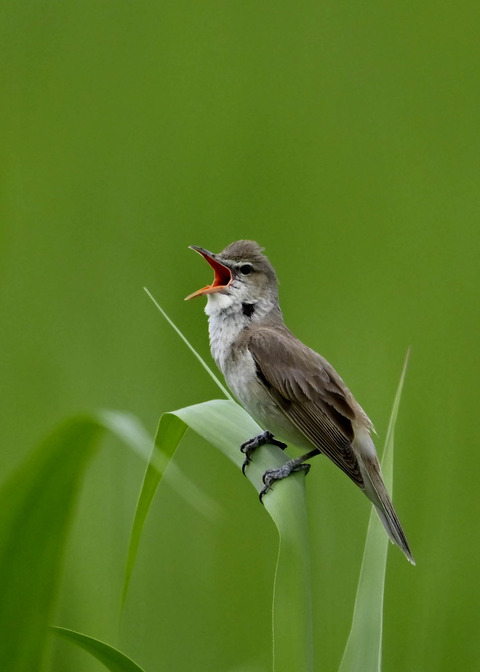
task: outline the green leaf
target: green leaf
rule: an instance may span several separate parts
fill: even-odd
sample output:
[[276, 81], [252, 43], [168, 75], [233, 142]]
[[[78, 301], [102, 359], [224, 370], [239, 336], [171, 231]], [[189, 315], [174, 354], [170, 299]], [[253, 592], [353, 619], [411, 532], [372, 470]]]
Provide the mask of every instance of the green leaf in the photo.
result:
[[[154, 441], [137, 418], [129, 413], [108, 410], [104, 410], [98, 414], [101, 424], [108, 430], [115, 435], [133, 451], [146, 461], [154, 475], [157, 472], [163, 474], [170, 462], [171, 455], [160, 447], [152, 452], [152, 445]], [[211, 520], [215, 520], [221, 517], [221, 508], [211, 497], [207, 495], [185, 474], [179, 468], [176, 464], [171, 463], [168, 472], [169, 483], [176, 491], [182, 497], [195, 509]], [[171, 437], [166, 433], [165, 442], [167, 446], [171, 444]], [[168, 429], [165, 422], [162, 430]]]
[[113, 647], [105, 643], [81, 633], [59, 627], [52, 628], [61, 636], [82, 648], [104, 664], [106, 668], [112, 672], [143, 672], [143, 669], [128, 657]]
[[[364, 553], [357, 591], [352, 625], [340, 667], [338, 672], [381, 672], [381, 657], [384, 589], [388, 546], [389, 542], [383, 527], [373, 507], [370, 516]], [[388, 428], [382, 463], [383, 476], [386, 487], [392, 494], [393, 473], [394, 432], [402, 390], [408, 362], [409, 352], [407, 354], [396, 394]]]
[[[313, 668], [313, 653], [310, 597], [311, 593], [308, 536], [305, 500], [304, 473], [297, 473], [279, 483], [264, 498], [264, 505], [278, 529], [280, 541], [274, 589], [273, 612], [273, 651], [275, 672], [290, 672], [294, 669], [310, 672]], [[158, 457], [148, 466], [140, 496], [131, 537], [126, 580], [127, 586], [133, 566], [146, 516], [164, 471], [156, 466], [161, 460], [170, 459], [188, 426], [218, 449], [240, 468], [244, 457], [239, 448], [240, 444], [263, 431], [235, 401], [215, 400], [188, 407], [166, 414], [161, 418], [155, 442], [154, 454]], [[273, 468], [284, 464], [288, 458], [278, 447], [266, 445], [256, 453], [246, 472], [248, 478], [259, 493], [263, 486], [262, 477], [267, 468]]]
[[[275, 485], [273, 491], [268, 493], [263, 500], [266, 509], [276, 526], [279, 534], [279, 547], [275, 577], [273, 604], [273, 672], [313, 671], [313, 638], [311, 604], [311, 580], [305, 493], [305, 478], [303, 473], [296, 473]], [[244, 457], [238, 447], [245, 441], [263, 431], [237, 403], [219, 400], [184, 408], [174, 413], [199, 434], [222, 452], [240, 468]], [[290, 458], [277, 447], [266, 445], [256, 455], [246, 471], [247, 477], [259, 493], [263, 486], [262, 477], [266, 469], [281, 466]]]
[[64, 423], [45, 440], [38, 449], [0, 490], [0, 510], [2, 514], [0, 521], [0, 669], [12, 672], [30, 672], [41, 669], [46, 642], [47, 627], [52, 616], [57, 594], [64, 548], [70, 521], [85, 467], [99, 438], [101, 428], [97, 421], [87, 418], [75, 418]]
[[122, 604], [125, 601], [145, 521], [152, 501], [161, 480], [178, 444], [186, 431], [187, 427], [174, 416], [166, 414], [161, 417], [156, 434], [154, 445], [146, 471], [138, 500], [128, 548], [125, 576], [123, 589]]

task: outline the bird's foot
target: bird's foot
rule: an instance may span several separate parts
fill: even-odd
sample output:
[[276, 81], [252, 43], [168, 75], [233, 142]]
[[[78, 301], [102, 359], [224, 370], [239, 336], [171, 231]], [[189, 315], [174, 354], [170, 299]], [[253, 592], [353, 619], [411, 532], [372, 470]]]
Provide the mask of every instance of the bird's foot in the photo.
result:
[[272, 489], [272, 485], [277, 481], [286, 478], [292, 473], [304, 471], [306, 475], [309, 471], [311, 465], [301, 462], [302, 457], [288, 461], [280, 468], [266, 470], [263, 476], [263, 480], [264, 486], [258, 495], [261, 503], [263, 498], [268, 491]]
[[245, 454], [245, 459], [242, 466], [242, 471], [245, 476], [245, 469], [251, 461], [251, 455], [257, 448], [268, 443], [277, 446], [283, 450], [288, 446], [284, 443], [275, 439], [273, 434], [267, 430], [261, 434], [243, 443], [240, 448], [241, 452]]

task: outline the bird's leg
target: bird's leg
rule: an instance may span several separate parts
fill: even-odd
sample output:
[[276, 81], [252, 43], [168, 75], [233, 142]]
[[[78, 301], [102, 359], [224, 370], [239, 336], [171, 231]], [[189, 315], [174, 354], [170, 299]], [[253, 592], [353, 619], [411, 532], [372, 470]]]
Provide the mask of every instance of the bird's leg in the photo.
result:
[[305, 464], [304, 462], [309, 459], [320, 453], [322, 451], [315, 449], [299, 457], [292, 459], [287, 462], [282, 466], [278, 468], [266, 470], [263, 476], [263, 480], [264, 486], [258, 495], [261, 502], [265, 494], [272, 489], [271, 487], [276, 481], [288, 477], [292, 472], [304, 471], [306, 475], [310, 469], [311, 464]]
[[283, 450], [288, 446], [284, 443], [275, 439], [273, 435], [270, 431], [266, 430], [261, 434], [243, 443], [240, 449], [245, 455], [245, 459], [242, 466], [242, 471], [245, 476], [245, 470], [251, 459], [251, 454], [259, 447], [268, 443], [277, 446]]

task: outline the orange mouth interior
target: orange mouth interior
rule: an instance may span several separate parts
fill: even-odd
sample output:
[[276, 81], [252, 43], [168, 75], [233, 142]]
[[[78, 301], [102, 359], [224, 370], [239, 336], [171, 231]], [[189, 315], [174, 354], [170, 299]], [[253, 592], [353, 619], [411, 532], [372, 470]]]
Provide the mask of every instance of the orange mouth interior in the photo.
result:
[[195, 297], [217, 292], [228, 287], [232, 279], [231, 271], [225, 266], [208, 255], [203, 252], [195, 250], [199, 252], [214, 270], [214, 279], [213, 283], [202, 288], [194, 292], [186, 297], [185, 300], [189, 300]]

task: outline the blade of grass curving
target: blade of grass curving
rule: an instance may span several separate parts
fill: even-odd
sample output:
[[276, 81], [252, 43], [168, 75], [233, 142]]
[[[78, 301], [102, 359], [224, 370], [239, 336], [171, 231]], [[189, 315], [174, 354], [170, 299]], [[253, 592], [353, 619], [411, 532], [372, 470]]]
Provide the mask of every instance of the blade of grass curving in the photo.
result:
[[[313, 631], [312, 627], [310, 561], [305, 495], [305, 476], [299, 472], [275, 486], [274, 490], [265, 496], [263, 502], [278, 531], [280, 540], [275, 578], [273, 609], [273, 652], [274, 672], [290, 672], [295, 669], [310, 672], [313, 668]], [[244, 441], [260, 433], [261, 429], [239, 404], [218, 400], [181, 409], [175, 413], [197, 433], [217, 448], [240, 468], [244, 457], [238, 448]], [[265, 446], [255, 457], [245, 473], [258, 492], [263, 488], [262, 476], [266, 469], [281, 466], [289, 458], [276, 446]]]
[[233, 401], [233, 398], [227, 389], [222, 384], [218, 378], [200, 355], [190, 343], [183, 333], [181, 331], [175, 324], [155, 299], [148, 289], [144, 286], [144, 290], [166, 320], [179, 336], [217, 385], [225, 396], [229, 399]]
[[[174, 413], [166, 413], [160, 418], [149, 463], [145, 473], [138, 500], [130, 537], [127, 557], [122, 596], [122, 607], [125, 602], [145, 522], [152, 502], [161, 480], [165, 475], [167, 465], [171, 471], [176, 465], [170, 461], [176, 449], [189, 426]], [[209, 512], [209, 518], [218, 518], [220, 514], [220, 508], [209, 501], [205, 502], [202, 498], [196, 496], [197, 509]], [[196, 485], [185, 479], [182, 494], [192, 501], [188, 496], [189, 491], [195, 492]]]
[[80, 647], [89, 653], [98, 660], [111, 672], [144, 672], [143, 669], [127, 656], [108, 644], [78, 632], [60, 627], [54, 626], [53, 629], [57, 634]]
[[[153, 462], [152, 468], [161, 473], [165, 472], [171, 456], [163, 451], [152, 451], [153, 439], [140, 422], [138, 418], [129, 413], [107, 410], [98, 412], [98, 417], [103, 425], [136, 453], [146, 461], [147, 465]], [[172, 463], [168, 471], [169, 483], [193, 508], [200, 512], [207, 518], [214, 520], [221, 518], [221, 507], [209, 496], [200, 489], [176, 464]]]
[[147, 515], [158, 486], [175, 451], [187, 428], [185, 424], [179, 421], [176, 417], [169, 414], [165, 414], [160, 418], [150, 459], [145, 473], [138, 500], [131, 532], [128, 549], [122, 597], [122, 607], [125, 602], [137, 554], [141, 536]]
[[[298, 473], [276, 485], [273, 491], [265, 496], [264, 503], [279, 532], [280, 542], [274, 591], [273, 624], [274, 672], [290, 672], [294, 669], [310, 672], [313, 668], [313, 652], [310, 597], [311, 593], [308, 538], [305, 501], [304, 474]], [[156, 438], [154, 451], [164, 452], [171, 457], [188, 426], [218, 449], [240, 468], [244, 457], [238, 448], [244, 441], [260, 433], [261, 429], [245, 411], [235, 402], [224, 400], [215, 400], [177, 410], [162, 416]], [[149, 465], [139, 499], [131, 539], [126, 587], [130, 577], [144, 523], [152, 500], [163, 474], [153, 466]], [[283, 465], [288, 458], [278, 447], [267, 445], [258, 452], [247, 470], [247, 477], [259, 493], [263, 485], [262, 476], [266, 469]]]
[[[380, 672], [381, 668], [384, 590], [388, 544], [388, 538], [377, 515], [372, 507], [369, 522], [365, 547], [357, 590], [351, 629], [340, 666], [339, 672]], [[392, 494], [393, 473], [394, 431], [410, 352], [408, 350], [397, 389], [388, 428], [382, 462], [382, 470], [386, 487]]]

